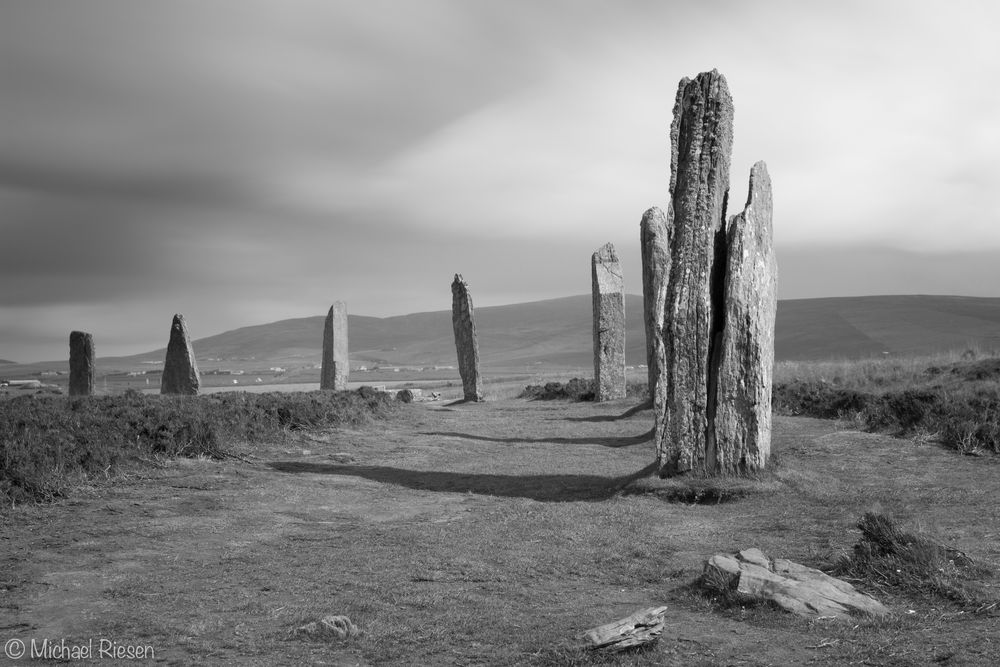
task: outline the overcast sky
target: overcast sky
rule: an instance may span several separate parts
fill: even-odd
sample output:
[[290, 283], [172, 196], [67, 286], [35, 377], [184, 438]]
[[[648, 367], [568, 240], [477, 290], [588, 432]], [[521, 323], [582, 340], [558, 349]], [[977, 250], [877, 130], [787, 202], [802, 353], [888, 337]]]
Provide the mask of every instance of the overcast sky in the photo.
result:
[[449, 309], [452, 274], [463, 273], [478, 307], [590, 292], [590, 253], [609, 240], [618, 246], [629, 293], [640, 293], [639, 220], [648, 206], [666, 206], [671, 113], [678, 80], [715, 67], [726, 76], [736, 107], [730, 214], [743, 207], [751, 163], [765, 159], [773, 181], [780, 298], [918, 293], [1000, 296], [1000, 3], [985, 1], [778, 1], [400, 0], [9, 0], [0, 11], [0, 358], [25, 361], [65, 358], [71, 329], [94, 332], [98, 355], [129, 354], [165, 346], [173, 313], [183, 313], [195, 339], [250, 324], [325, 313], [332, 300], [345, 299], [351, 313], [380, 316]]

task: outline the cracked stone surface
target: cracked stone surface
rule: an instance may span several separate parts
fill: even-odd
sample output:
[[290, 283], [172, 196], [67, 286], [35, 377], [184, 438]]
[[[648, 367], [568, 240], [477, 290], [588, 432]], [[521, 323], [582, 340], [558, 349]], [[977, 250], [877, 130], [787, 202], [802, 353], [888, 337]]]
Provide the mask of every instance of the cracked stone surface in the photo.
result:
[[624, 398], [626, 394], [625, 367], [625, 333], [624, 284], [620, 263], [613, 244], [607, 243], [592, 254], [593, 337], [594, 349], [595, 401], [604, 401]]

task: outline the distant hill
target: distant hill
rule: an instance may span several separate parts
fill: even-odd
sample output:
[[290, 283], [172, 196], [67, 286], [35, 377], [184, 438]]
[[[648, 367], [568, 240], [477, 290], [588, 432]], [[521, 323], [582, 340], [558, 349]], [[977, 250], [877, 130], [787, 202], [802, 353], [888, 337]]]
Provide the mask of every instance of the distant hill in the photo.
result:
[[15, 364], [16, 362], [11, 361], [3, 359], [0, 359], [0, 364]]
[[[776, 359], [783, 360], [846, 358], [917, 354], [976, 346], [987, 350], [1000, 349], [1000, 299], [948, 296], [877, 296], [787, 300], [779, 302], [776, 330]], [[581, 295], [535, 302], [479, 308], [475, 312], [483, 365], [495, 367], [512, 367], [534, 365], [588, 368], [592, 363], [591, 296]], [[385, 364], [427, 366], [456, 364], [450, 310], [381, 318], [348, 315], [351, 359], [358, 364]], [[324, 317], [320, 315], [241, 328], [193, 341], [199, 364], [209, 368], [250, 360], [285, 366], [319, 363]], [[636, 365], [646, 362], [641, 296], [626, 295], [627, 364]], [[105, 361], [128, 363], [163, 360], [164, 348], [145, 354]]]

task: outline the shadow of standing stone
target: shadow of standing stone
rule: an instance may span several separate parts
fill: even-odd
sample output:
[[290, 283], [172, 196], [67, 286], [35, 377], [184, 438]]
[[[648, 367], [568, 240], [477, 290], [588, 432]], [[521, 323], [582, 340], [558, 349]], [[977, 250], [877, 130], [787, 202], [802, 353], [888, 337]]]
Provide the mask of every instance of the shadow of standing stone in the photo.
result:
[[72, 331], [69, 339], [70, 353], [69, 364], [70, 368], [69, 391], [69, 396], [93, 396], [95, 384], [95, 351], [92, 334], [78, 331]]
[[176, 313], [173, 318], [161, 382], [161, 394], [175, 394], [194, 395], [198, 394], [200, 383], [200, 378], [193, 350], [185, 321], [182, 315]]

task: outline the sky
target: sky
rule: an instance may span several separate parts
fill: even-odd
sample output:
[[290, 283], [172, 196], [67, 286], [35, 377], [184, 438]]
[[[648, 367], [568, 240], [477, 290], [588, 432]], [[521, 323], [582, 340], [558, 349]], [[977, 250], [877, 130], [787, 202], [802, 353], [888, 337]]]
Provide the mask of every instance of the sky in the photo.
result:
[[672, 106], [680, 79], [716, 68], [727, 78], [735, 108], [729, 214], [743, 208], [751, 164], [764, 159], [772, 179], [780, 299], [901, 293], [1000, 296], [1000, 4], [988, 0], [693, 1], [587, 0], [6, 0], [0, 4], [0, 358], [22, 362], [67, 358], [70, 330], [93, 332], [98, 356], [133, 354], [166, 346], [173, 313], [183, 313], [193, 338], [287, 318], [323, 315], [333, 300], [345, 300], [351, 314], [382, 316], [450, 309], [452, 275], [463, 273], [478, 307], [590, 293], [590, 254], [609, 240], [619, 249], [627, 292], [640, 294], [639, 221], [649, 206], [667, 207]]

